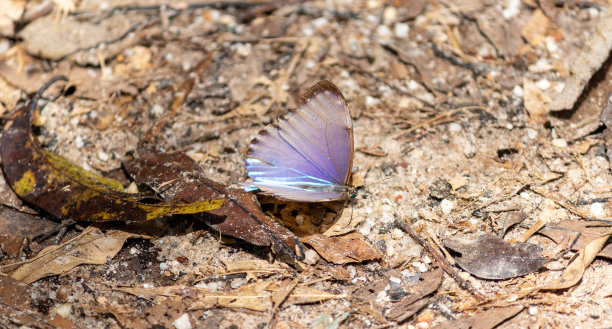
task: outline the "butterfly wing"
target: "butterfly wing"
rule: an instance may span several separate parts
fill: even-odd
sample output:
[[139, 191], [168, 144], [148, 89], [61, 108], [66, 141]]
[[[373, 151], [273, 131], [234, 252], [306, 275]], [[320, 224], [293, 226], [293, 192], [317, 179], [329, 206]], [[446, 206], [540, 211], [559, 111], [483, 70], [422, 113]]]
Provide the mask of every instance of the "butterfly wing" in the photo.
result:
[[297, 108], [278, 120], [278, 123], [267, 126], [251, 143], [246, 159], [248, 175], [253, 181], [244, 185], [246, 190], [261, 189], [264, 193], [274, 195], [281, 198], [298, 201], [322, 201], [342, 199], [345, 195], [352, 167], [353, 149], [353, 141], [352, 122], [346, 101], [338, 89], [330, 81], [322, 80], [307, 92]]

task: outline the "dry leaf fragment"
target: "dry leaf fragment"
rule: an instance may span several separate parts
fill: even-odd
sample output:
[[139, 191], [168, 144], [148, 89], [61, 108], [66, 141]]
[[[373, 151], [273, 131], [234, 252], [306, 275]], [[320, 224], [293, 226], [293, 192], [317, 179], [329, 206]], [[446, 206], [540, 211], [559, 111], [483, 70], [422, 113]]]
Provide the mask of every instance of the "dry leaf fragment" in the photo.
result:
[[484, 234], [480, 236], [475, 240], [467, 240], [456, 238], [449, 238], [444, 241], [445, 246], [461, 254], [461, 256], [455, 258], [458, 265], [466, 271], [478, 277], [488, 279], [506, 279], [524, 275], [535, 271], [542, 267], [548, 260], [540, 256], [542, 250], [539, 246], [528, 243], [522, 243], [510, 244], [497, 236]]
[[137, 234], [120, 231], [110, 231], [106, 233], [101, 232], [98, 228], [93, 227], [89, 227], [78, 236], [60, 245], [53, 245], [44, 249], [36, 256], [26, 261], [18, 268], [10, 273], [12, 278], [28, 283], [33, 282], [41, 278], [46, 276], [64, 273], [81, 264], [105, 264], [109, 258], [113, 258], [121, 249], [126, 239], [133, 237], [146, 237]]
[[103, 177], [87, 171], [59, 155], [42, 149], [31, 129], [32, 115], [43, 92], [53, 83], [59, 80], [68, 80], [63, 76], [56, 76], [44, 85], [28, 104], [17, 109], [5, 126], [0, 147], [3, 169], [8, 182], [17, 195], [26, 201], [40, 208], [59, 219], [67, 219], [93, 221], [140, 221], [149, 220], [172, 214], [192, 214], [218, 208], [224, 200], [204, 200], [188, 204], [181, 201], [163, 202], [154, 196], [124, 193], [122, 184], [113, 179]]
[[[595, 222], [591, 221], [565, 220], [555, 224], [548, 224], [537, 232], [544, 235], [545, 235], [557, 243], [561, 243], [563, 241], [573, 241], [580, 233], [580, 236], [576, 242], [572, 245], [572, 250], [578, 250], [583, 248], [585, 244], [587, 244], [605, 234], [608, 229], [606, 226], [600, 226]], [[612, 244], [608, 244], [603, 247], [598, 256], [612, 259]]]
[[586, 269], [592, 262], [612, 234], [612, 229], [608, 228], [604, 234], [592, 240], [583, 247], [578, 253], [574, 259], [570, 262], [561, 275], [561, 277], [543, 286], [535, 288], [536, 290], [540, 289], [545, 290], [552, 290], [565, 289], [573, 286], [579, 282], [583, 275]]
[[434, 326], [432, 329], [491, 329], [497, 327], [499, 324], [516, 315], [523, 310], [523, 306], [510, 306], [508, 307], [491, 309], [471, 317], [457, 320], [444, 322]]
[[326, 261], [336, 264], [343, 264], [353, 262], [358, 262], [379, 259], [383, 256], [375, 248], [363, 240], [361, 234], [356, 233], [349, 236], [327, 237], [321, 234], [315, 234], [301, 238], [302, 242], [307, 244], [314, 248]]

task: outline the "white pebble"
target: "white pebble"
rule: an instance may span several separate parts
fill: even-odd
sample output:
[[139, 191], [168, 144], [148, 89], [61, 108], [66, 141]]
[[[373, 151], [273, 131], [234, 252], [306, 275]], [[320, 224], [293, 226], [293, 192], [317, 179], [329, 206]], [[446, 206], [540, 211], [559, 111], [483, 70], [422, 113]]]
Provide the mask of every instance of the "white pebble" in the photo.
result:
[[502, 16], [506, 19], [510, 19], [518, 15], [520, 11], [521, 0], [511, 0], [507, 2], [507, 6], [506, 8], [502, 10]]
[[367, 107], [371, 107], [376, 105], [379, 104], [379, 99], [371, 96], [366, 96], [365, 102], [366, 106]]
[[455, 122], [453, 122], [449, 124], [449, 131], [452, 132], [457, 132], [461, 131], [461, 125]]
[[303, 262], [310, 265], [314, 265], [320, 258], [317, 252], [311, 249], [307, 249], [305, 252], [305, 256]]
[[528, 309], [528, 313], [533, 316], [534, 314], [535, 316], [538, 312], [537, 307], [533, 306], [530, 306]]
[[537, 137], [538, 133], [535, 129], [531, 128], [527, 128], [526, 130], [527, 132], [527, 136], [531, 139], [535, 139]]
[[98, 153], [98, 158], [103, 161], [108, 161], [109, 159], [109, 154], [101, 150]]
[[189, 315], [186, 313], [185, 313], [182, 315], [173, 322], [173, 324], [176, 328], [177, 329], [192, 329], [191, 320], [190, 322]]
[[530, 194], [527, 192], [522, 192], [518, 195], [521, 195], [519, 196], [526, 200], [530, 200]]
[[250, 43], [238, 43], [235, 49], [236, 53], [237, 54], [242, 57], [248, 57], [251, 53], [251, 51], [252, 47]]
[[554, 90], [558, 93], [560, 93], [564, 90], [565, 86], [565, 83], [561, 82], [558, 82], [553, 85]]
[[553, 147], [554, 146], [560, 148], [566, 148], [568, 145], [566, 140], [561, 138], [556, 138], [552, 140]]
[[84, 144], [83, 139], [79, 134], [75, 139], [75, 145], [78, 149], [79, 148], [83, 147]]
[[596, 218], [603, 218], [607, 217], [606, 214], [603, 203], [594, 203], [592, 204], [591, 205], [589, 211], [591, 217]]
[[545, 38], [545, 42], [547, 50], [552, 53], [557, 51], [558, 50], [558, 46], [556, 41], [553, 36], [548, 36]]
[[67, 318], [70, 316], [71, 312], [71, 305], [67, 303], [58, 306], [54, 308], [54, 313], [61, 316], [65, 318]]
[[387, 293], [387, 291], [388, 287], [379, 292], [377, 296], [376, 301], [378, 303], [382, 303], [386, 301], [389, 301], [389, 297]]
[[396, 23], [394, 26], [394, 33], [397, 38], [408, 38], [409, 36], [409, 32], [410, 28], [408, 24], [404, 23]]
[[450, 214], [450, 213], [454, 207], [454, 205], [452, 201], [447, 199], [443, 199], [440, 204], [440, 207], [443, 214], [446, 215]]
[[524, 94], [523, 89], [520, 85], [516, 85], [513, 89], [512, 91], [513, 95], [517, 97], [522, 98]]
[[158, 117], [163, 114], [164, 110], [164, 107], [159, 104], [155, 104], [151, 109], [152, 113], [157, 117]]
[[329, 21], [326, 17], [320, 17], [318, 18], [313, 20], [312, 23], [315, 28], [320, 28], [325, 26], [328, 25]]
[[384, 9], [383, 14], [383, 20], [385, 24], [391, 24], [395, 22], [397, 20], [398, 12], [396, 8], [392, 6], [389, 6]]
[[393, 277], [393, 276], [389, 278], [389, 281], [397, 284], [401, 284], [401, 279], [397, 277]]
[[296, 216], [295, 221], [298, 226], [302, 225], [304, 222], [304, 216], [300, 214]]
[[546, 90], [551, 87], [551, 83], [546, 79], [542, 79], [537, 81], [536, 80], [535, 84], [538, 88], [542, 90]]
[[412, 265], [418, 270], [423, 273], [427, 271], [428, 270], [427, 265], [421, 262], [414, 262]]
[[166, 262], [162, 262], [161, 264], [160, 262], [160, 270], [164, 271], [168, 269], [169, 267], [169, 266]]
[[388, 40], [391, 36], [391, 30], [385, 25], [379, 25], [376, 30], [376, 32], [379, 38], [383, 40]]
[[233, 27], [235, 24], [236, 26], [236, 21], [233, 15], [224, 14], [220, 16], [219, 22], [226, 26]]

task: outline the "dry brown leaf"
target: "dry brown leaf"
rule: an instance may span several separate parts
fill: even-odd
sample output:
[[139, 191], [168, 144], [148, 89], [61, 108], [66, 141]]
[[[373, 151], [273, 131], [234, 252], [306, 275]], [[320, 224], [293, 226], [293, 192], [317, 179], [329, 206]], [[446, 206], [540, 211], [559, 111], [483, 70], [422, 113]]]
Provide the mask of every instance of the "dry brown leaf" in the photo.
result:
[[[548, 224], [537, 232], [548, 237], [557, 243], [563, 243], [563, 241], [571, 242], [578, 237], [578, 239], [572, 246], [572, 250], [578, 250], [583, 248], [585, 244], [590, 242], [594, 239], [598, 238], [603, 234], [605, 234], [608, 228], [605, 226], [599, 226], [592, 221], [568, 220], [564, 220], [556, 224]], [[607, 244], [600, 252], [597, 256], [612, 259], [612, 244]]]
[[28, 283], [33, 282], [43, 277], [62, 273], [66, 272], [79, 265], [84, 264], [105, 264], [109, 258], [113, 258], [121, 249], [126, 239], [133, 237], [140, 237], [144, 238], [145, 236], [127, 232], [119, 231], [110, 231], [104, 233], [95, 227], [89, 227], [78, 236], [62, 244], [50, 246], [44, 249], [36, 256], [26, 261], [18, 268], [10, 273], [11, 278]]
[[348, 236], [331, 237], [327, 237], [321, 234], [316, 234], [301, 238], [302, 242], [307, 244], [314, 248], [326, 261], [336, 264], [343, 264], [351, 262], [360, 262], [370, 260], [380, 259], [382, 256], [377, 250], [365, 241], [362, 235], [357, 232]]
[[606, 233], [597, 238], [594, 239], [585, 245], [578, 253], [574, 259], [570, 262], [561, 275], [561, 277], [543, 286], [537, 288], [535, 289], [548, 290], [552, 290], [565, 289], [573, 286], [580, 281], [586, 268], [589, 266], [601, 250], [612, 233], [612, 229], [608, 229]]
[[450, 237], [444, 240], [445, 246], [461, 254], [454, 258], [458, 265], [466, 271], [478, 277], [488, 279], [506, 279], [524, 275], [535, 271], [542, 267], [548, 260], [541, 256], [542, 248], [536, 245], [528, 243], [519, 243], [511, 244], [500, 238], [494, 235], [485, 234], [478, 237], [474, 240], [470, 240], [454, 237]]

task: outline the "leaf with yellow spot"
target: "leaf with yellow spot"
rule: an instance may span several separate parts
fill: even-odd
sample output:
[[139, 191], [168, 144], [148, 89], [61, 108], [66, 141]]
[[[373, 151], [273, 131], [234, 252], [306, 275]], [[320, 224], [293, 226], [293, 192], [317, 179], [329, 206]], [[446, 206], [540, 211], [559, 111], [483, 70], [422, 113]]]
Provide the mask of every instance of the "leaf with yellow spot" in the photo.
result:
[[18, 196], [37, 207], [60, 219], [67, 219], [93, 221], [144, 221], [174, 214], [193, 214], [219, 208], [225, 200], [206, 200], [188, 203], [180, 200], [166, 202], [152, 195], [134, 194], [125, 193], [120, 182], [91, 173], [76, 165], [60, 155], [43, 150], [31, 131], [32, 114], [41, 95], [51, 84], [59, 80], [68, 80], [64, 77], [60, 76], [52, 79], [44, 85], [30, 102], [15, 111], [5, 126], [0, 147], [3, 168], [8, 182]]

